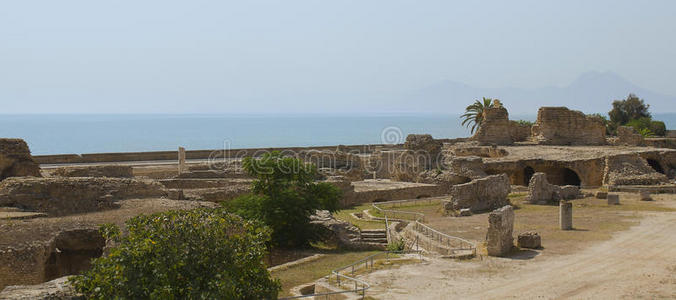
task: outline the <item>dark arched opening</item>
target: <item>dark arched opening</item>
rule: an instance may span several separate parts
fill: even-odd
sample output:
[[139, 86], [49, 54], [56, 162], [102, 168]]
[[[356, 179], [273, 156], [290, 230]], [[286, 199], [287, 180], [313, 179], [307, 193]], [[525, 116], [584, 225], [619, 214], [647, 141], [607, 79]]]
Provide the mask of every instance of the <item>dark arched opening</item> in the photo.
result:
[[647, 159], [647, 163], [657, 172], [664, 174], [666, 173], [658, 161], [651, 159]]
[[528, 186], [532, 177], [535, 172], [533, 168], [529, 166], [524, 169], [524, 180], [523, 185]]
[[563, 172], [563, 177], [564, 185], [571, 185], [580, 186], [581, 184], [581, 180], [575, 171], [571, 170], [572, 169], [565, 168]]

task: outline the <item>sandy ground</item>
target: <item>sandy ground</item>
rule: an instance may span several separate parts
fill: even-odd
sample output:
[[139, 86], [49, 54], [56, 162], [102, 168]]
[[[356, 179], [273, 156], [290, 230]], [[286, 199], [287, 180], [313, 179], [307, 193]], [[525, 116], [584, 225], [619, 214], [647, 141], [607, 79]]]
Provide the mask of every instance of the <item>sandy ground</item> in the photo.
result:
[[[645, 299], [676, 298], [676, 212], [651, 212], [645, 214], [638, 225], [626, 231], [616, 233], [613, 238], [572, 254], [555, 256], [537, 255], [530, 259], [516, 259], [485, 257], [481, 260], [462, 262], [440, 259], [432, 259], [427, 263], [404, 266], [394, 271], [377, 271], [362, 278], [373, 285], [367, 295], [380, 299], [497, 299], [511, 298], [532, 299]], [[676, 207], [676, 201], [670, 201], [667, 206]]]

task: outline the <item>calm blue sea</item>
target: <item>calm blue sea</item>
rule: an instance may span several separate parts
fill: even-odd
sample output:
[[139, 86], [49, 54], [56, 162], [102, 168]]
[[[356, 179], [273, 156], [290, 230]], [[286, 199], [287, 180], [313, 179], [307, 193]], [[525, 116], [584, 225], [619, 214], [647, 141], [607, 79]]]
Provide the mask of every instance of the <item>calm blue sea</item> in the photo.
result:
[[[436, 138], [452, 138], [469, 136], [469, 131], [460, 126], [459, 115], [295, 115], [273, 116], [249, 115], [0, 115], [0, 137], [14, 137], [26, 139], [34, 155], [49, 154], [175, 150], [179, 145], [191, 149], [222, 149], [226, 143], [233, 148], [367, 144], [378, 144], [382, 142], [384, 129], [386, 139], [404, 139], [409, 133], [430, 133]], [[654, 118], [666, 121], [669, 129], [676, 129], [676, 114], [656, 114]], [[511, 115], [511, 119], [535, 120], [535, 115]]]

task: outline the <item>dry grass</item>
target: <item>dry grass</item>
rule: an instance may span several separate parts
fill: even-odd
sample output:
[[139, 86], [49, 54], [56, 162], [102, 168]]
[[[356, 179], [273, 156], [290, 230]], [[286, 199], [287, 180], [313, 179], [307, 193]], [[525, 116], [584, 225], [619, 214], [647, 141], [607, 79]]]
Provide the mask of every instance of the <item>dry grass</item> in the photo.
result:
[[384, 223], [380, 221], [373, 221], [354, 218], [350, 213], [360, 213], [367, 209], [372, 208], [371, 204], [365, 204], [363, 205], [355, 206], [337, 211], [334, 215], [337, 219], [345, 221], [350, 223], [354, 225], [363, 230], [366, 229], [384, 229]]
[[[594, 242], [610, 239], [613, 233], [627, 229], [632, 226], [636, 225], [645, 212], [668, 212], [676, 210], [662, 205], [666, 201], [673, 201], [676, 197], [672, 195], [658, 195], [653, 197], [658, 201], [646, 202], [638, 201], [638, 194], [620, 193], [621, 205], [607, 205], [605, 200], [597, 199], [590, 197], [573, 201], [573, 219], [574, 231], [564, 231], [559, 229], [559, 209], [557, 205], [533, 205], [524, 203], [525, 193], [510, 194], [510, 201], [515, 207], [515, 235], [521, 232], [533, 230], [539, 232], [542, 237], [542, 242], [547, 254], [551, 255], [572, 253], [590, 245]], [[480, 244], [484, 241], [488, 223], [488, 213], [477, 214], [469, 217], [447, 217], [442, 215], [438, 206], [415, 206], [410, 208], [402, 207], [397, 209], [414, 211], [424, 213], [430, 226], [448, 234], [475, 241]]]
[[362, 252], [346, 252], [326, 253], [326, 255], [316, 260], [305, 263], [281, 270], [272, 272], [272, 277], [280, 280], [282, 284], [282, 291], [279, 295], [282, 297], [290, 295], [290, 289], [296, 286], [314, 281], [328, 275], [334, 269], [348, 265], [363, 258], [378, 252], [379, 251], [366, 251]]

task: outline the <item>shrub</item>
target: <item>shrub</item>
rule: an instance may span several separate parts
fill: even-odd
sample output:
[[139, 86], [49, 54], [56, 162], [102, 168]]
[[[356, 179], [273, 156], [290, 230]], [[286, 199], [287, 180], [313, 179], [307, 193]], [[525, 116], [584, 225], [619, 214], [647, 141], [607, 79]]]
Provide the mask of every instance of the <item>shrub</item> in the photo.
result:
[[264, 154], [259, 160], [250, 157], [244, 158], [243, 165], [246, 172], [256, 178], [252, 184], [253, 194], [245, 195], [223, 204], [232, 212], [246, 218], [260, 220], [272, 229], [272, 241], [274, 245], [285, 247], [307, 246], [312, 239], [318, 238], [317, 233], [310, 224], [310, 217], [317, 210], [327, 210], [334, 212], [339, 208], [340, 190], [332, 184], [314, 182], [317, 172], [314, 165], [306, 164], [295, 158], [282, 156], [278, 151]]
[[397, 252], [405, 250], [405, 240], [402, 238], [401, 238], [398, 240], [389, 242], [386, 249], [389, 251], [393, 252]]
[[524, 126], [533, 126], [534, 124], [534, 122], [525, 120], [518, 120], [516, 121], [519, 125]]
[[665, 136], [666, 134], [666, 126], [664, 122], [660, 121], [656, 121], [652, 120], [650, 124], [650, 130], [657, 136]]
[[[197, 209], [190, 211], [172, 211], [145, 216], [141, 215], [127, 221], [128, 234], [119, 239], [118, 246], [111, 249], [108, 255], [94, 260], [91, 270], [71, 279], [75, 289], [90, 299], [275, 299], [280, 289], [279, 282], [271, 278], [262, 259], [266, 253], [266, 243], [269, 239], [269, 229], [228, 213], [223, 209]], [[119, 230], [109, 224], [100, 230], [108, 238], [119, 237]]]

